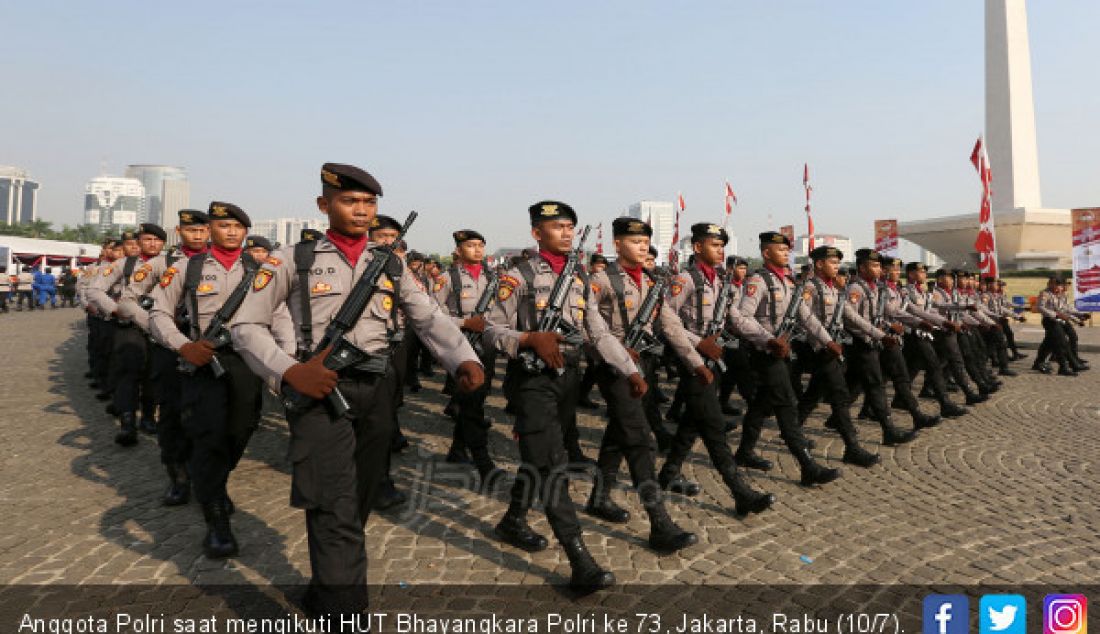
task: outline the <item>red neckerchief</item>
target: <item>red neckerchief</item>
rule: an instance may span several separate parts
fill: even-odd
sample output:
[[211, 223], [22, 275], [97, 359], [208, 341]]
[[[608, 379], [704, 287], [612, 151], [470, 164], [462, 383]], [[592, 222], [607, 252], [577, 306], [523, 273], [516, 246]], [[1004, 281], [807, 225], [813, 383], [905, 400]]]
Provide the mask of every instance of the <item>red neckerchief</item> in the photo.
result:
[[863, 279], [868, 285], [869, 286], [873, 288], [877, 285], [877, 281], [873, 278], [869, 278], [863, 277], [861, 275], [861, 279]]
[[701, 273], [706, 277], [708, 283], [713, 284], [716, 276], [716, 271], [713, 266], [708, 265], [701, 261], [697, 261], [696, 266]]
[[787, 275], [786, 268], [779, 268], [765, 262], [765, 268], [770, 271], [774, 274], [781, 279], [786, 279]]
[[566, 255], [557, 255], [543, 249], [539, 249], [539, 254], [551, 267], [554, 273], [560, 275], [564, 267], [567, 257]]
[[368, 242], [366, 235], [355, 237], [348, 236], [330, 229], [326, 231], [326, 235], [330, 242], [343, 254], [350, 264], [354, 267], [357, 263]]
[[198, 250], [194, 250], [184, 246], [181, 246], [180, 249], [181, 253], [187, 258], [193, 257], [193, 256], [207, 252], [208, 248], [204, 246], [203, 248]]
[[898, 289], [895, 282], [888, 280], [887, 279], [886, 283], [888, 287], [895, 291], [899, 290]]
[[743, 286], [745, 279], [737, 280], [731, 278], [731, 283], [737, 287], [740, 288]]
[[823, 279], [824, 284], [829, 287], [831, 288], [835, 288], [835, 278], [831, 278], [829, 279]]
[[478, 280], [482, 270], [482, 265], [480, 262], [475, 264], [463, 264], [463, 266], [466, 270], [472, 277], [475, 281]]
[[142, 262], [146, 262], [150, 259], [156, 256], [148, 256], [143, 254], [139, 254], [139, 258], [140, 258]]
[[231, 269], [233, 265], [239, 258], [242, 252], [241, 248], [230, 250], [224, 249], [215, 245], [211, 245], [209, 252], [227, 271]]
[[641, 280], [642, 276], [642, 268], [640, 265], [635, 267], [628, 267], [624, 265], [620, 268], [630, 276], [638, 287], [641, 288], [642, 286]]

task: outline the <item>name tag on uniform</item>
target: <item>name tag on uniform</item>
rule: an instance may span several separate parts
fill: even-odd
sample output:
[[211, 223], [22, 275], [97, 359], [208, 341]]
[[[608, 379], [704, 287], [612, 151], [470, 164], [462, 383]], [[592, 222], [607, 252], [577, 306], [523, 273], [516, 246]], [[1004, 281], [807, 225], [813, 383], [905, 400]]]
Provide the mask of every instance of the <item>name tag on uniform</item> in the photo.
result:
[[469, 293], [465, 291], [463, 291], [460, 296], [463, 299], [472, 297], [473, 296]]

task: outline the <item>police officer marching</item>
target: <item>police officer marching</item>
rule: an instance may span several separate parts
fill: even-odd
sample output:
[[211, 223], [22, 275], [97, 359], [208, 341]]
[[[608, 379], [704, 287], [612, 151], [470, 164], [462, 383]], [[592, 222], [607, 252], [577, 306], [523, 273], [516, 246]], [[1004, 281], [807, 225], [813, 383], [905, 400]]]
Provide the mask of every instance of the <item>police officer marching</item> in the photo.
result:
[[[396, 310], [401, 307], [413, 329], [455, 379], [459, 390], [472, 391], [481, 386], [485, 375], [474, 353], [460, 332], [413, 279], [406, 266], [385, 247], [370, 244], [366, 235], [376, 215], [382, 188], [372, 175], [352, 165], [329, 163], [322, 166], [318, 209], [328, 216], [330, 228], [322, 238], [279, 250], [260, 270], [233, 326], [234, 344], [250, 366], [285, 399], [290, 435], [289, 457], [293, 466], [291, 504], [305, 510], [312, 578], [302, 606], [312, 615], [361, 613], [367, 607], [367, 563], [364, 530], [378, 486], [384, 478], [393, 425], [395, 378], [392, 366], [393, 336], [398, 328]], [[302, 355], [301, 360], [279, 345], [272, 333], [272, 313], [288, 305]]]
[[924, 383], [921, 396], [931, 395], [939, 405], [941, 417], [956, 418], [968, 413], [968, 409], [951, 401], [948, 394], [943, 373], [943, 361], [936, 351], [935, 342], [946, 331], [951, 331], [956, 325], [932, 308], [928, 292], [926, 290], [927, 266], [919, 262], [909, 262], [905, 268], [908, 283], [903, 292], [906, 300], [905, 309], [921, 321], [916, 327], [910, 327], [905, 336], [905, 359], [911, 383], [922, 369], [925, 373]]

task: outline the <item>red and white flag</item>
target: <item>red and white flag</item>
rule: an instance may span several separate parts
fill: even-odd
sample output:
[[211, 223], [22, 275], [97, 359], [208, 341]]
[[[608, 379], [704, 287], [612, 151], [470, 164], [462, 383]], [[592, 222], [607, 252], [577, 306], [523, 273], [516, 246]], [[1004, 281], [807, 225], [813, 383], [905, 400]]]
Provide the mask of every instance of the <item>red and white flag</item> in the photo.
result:
[[980, 276], [998, 277], [998, 263], [995, 239], [994, 219], [992, 212], [991, 171], [983, 137], [979, 136], [971, 155], [970, 160], [979, 174], [982, 186], [982, 197], [979, 221], [979, 230], [974, 246], [979, 255], [979, 268]]
[[808, 229], [808, 250], [812, 250], [815, 248], [814, 227], [811, 212], [811, 193], [813, 188], [809, 183], [809, 179], [808, 164], [804, 164], [804, 177], [803, 181], [806, 199], [805, 211], [807, 215]]
[[596, 253], [603, 254], [603, 241], [602, 226], [602, 222], [597, 225], [597, 234]]
[[681, 192], [677, 194], [677, 204], [672, 241], [668, 258], [670, 266], [674, 272], [677, 270], [678, 261], [677, 254], [677, 246], [679, 241], [680, 231], [680, 218], [682, 213], [686, 208], [684, 199]]
[[731, 213], [733, 205], [737, 203], [737, 198], [728, 181], [725, 181], [725, 209], [727, 220]]

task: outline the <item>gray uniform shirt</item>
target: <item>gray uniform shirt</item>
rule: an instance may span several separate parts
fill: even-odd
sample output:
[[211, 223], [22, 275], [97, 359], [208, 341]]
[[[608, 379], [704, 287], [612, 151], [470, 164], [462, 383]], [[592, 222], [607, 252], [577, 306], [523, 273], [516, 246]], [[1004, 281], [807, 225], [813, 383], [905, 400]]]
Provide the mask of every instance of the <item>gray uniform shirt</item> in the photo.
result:
[[[88, 283], [86, 291], [87, 300], [106, 318], [118, 311], [117, 318], [122, 321], [132, 321], [131, 315], [141, 309], [130, 300], [122, 300], [122, 290], [130, 280], [124, 276], [128, 258], [123, 258], [101, 268], [97, 275]], [[138, 256], [133, 266], [133, 272], [138, 271], [145, 263]], [[119, 304], [134, 304], [123, 308]]]
[[[308, 283], [309, 310], [314, 342], [318, 340], [343, 304], [348, 294], [374, 257], [370, 242], [355, 263], [351, 263], [326, 237], [313, 242], [315, 259], [308, 280], [300, 280], [294, 260], [294, 246], [288, 246], [277, 252], [263, 265], [250, 292], [234, 320], [232, 330], [234, 345], [251, 368], [276, 392], [280, 391], [284, 372], [297, 363], [292, 350], [283, 349], [272, 335], [273, 315], [280, 307], [287, 306], [296, 336], [300, 337], [304, 313], [301, 296], [301, 285]], [[453, 375], [463, 361], [480, 362], [463, 334], [415, 280], [404, 263], [400, 262], [400, 281], [396, 286], [388, 275], [383, 274], [363, 315], [345, 336], [351, 344], [368, 353], [377, 354], [390, 350], [389, 334], [399, 326], [394, 323], [394, 304], [404, 312], [407, 322], [448, 372]]]
[[[752, 275], [746, 283], [739, 307], [740, 314], [755, 321], [759, 328], [754, 328], [740, 334], [759, 350], [765, 350], [767, 342], [774, 338], [775, 330], [780, 323], [797, 289], [793, 280], [787, 275], [780, 276], [769, 270], [765, 269]], [[821, 323], [816, 318], [806, 302], [808, 292], [804, 291], [803, 302], [798, 311], [801, 327], [805, 330], [808, 342], [816, 349], [822, 348], [832, 340]], [[772, 290], [769, 292], [769, 285], [764, 276], [768, 276]]]

